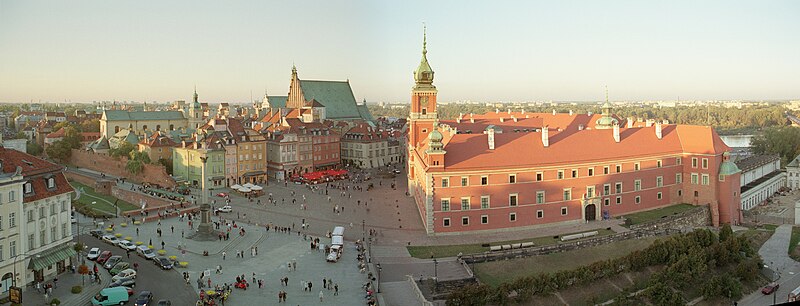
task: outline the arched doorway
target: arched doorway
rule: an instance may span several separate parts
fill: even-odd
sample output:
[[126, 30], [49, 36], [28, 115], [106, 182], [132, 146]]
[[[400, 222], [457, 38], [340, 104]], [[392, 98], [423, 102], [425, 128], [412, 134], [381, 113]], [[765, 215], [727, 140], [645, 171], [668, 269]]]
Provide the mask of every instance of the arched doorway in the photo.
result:
[[0, 293], [4, 293], [8, 292], [13, 283], [13, 277], [12, 273], [6, 273], [2, 278], [0, 281]]
[[586, 205], [584, 213], [586, 222], [587, 221], [592, 221], [596, 220], [597, 210], [596, 212], [597, 209], [595, 204], [588, 204], [590, 205]]

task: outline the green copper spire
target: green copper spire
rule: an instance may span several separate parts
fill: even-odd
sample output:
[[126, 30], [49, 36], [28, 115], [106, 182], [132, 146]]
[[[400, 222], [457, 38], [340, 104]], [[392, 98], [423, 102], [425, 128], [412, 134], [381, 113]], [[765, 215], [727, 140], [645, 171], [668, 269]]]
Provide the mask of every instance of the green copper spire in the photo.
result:
[[595, 129], [611, 129], [613, 126], [618, 124], [617, 119], [612, 117], [612, 106], [609, 101], [608, 94], [608, 89], [606, 85], [606, 99], [605, 103], [601, 106], [602, 110], [602, 117], [596, 121]]
[[432, 83], [434, 78], [434, 72], [430, 66], [426, 57], [427, 51], [426, 27], [424, 25], [423, 32], [423, 41], [422, 58], [420, 63], [418, 67], [414, 73], [414, 77], [416, 84], [416, 88], [429, 87], [433, 87]]

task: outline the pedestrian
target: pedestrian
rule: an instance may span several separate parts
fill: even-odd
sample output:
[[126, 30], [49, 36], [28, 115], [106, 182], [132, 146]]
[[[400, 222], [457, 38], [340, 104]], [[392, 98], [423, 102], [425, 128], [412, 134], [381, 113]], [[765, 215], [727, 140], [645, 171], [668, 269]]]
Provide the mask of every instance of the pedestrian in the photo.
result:
[[57, 285], [58, 279], [56, 276], [53, 281], [53, 287], [56, 288], [57, 288]]
[[136, 228], [136, 234], [138, 238], [139, 235], [139, 228]]
[[227, 259], [226, 258], [226, 252], [224, 251], [222, 251], [222, 254], [221, 252], [223, 260]]
[[338, 283], [336, 284], [334, 284], [334, 296], [338, 296]]
[[126, 253], [128, 260], [130, 257], [130, 251], [128, 250], [127, 249]]
[[161, 243], [161, 249], [164, 249], [165, 247], [165, 243], [163, 240]]
[[174, 226], [171, 226], [171, 231], [174, 235]]
[[319, 293], [319, 299], [321, 303], [323, 300], [323, 292], [321, 289]]
[[210, 288], [212, 287], [211, 285], [211, 281], [210, 276], [207, 280], [208, 287]]

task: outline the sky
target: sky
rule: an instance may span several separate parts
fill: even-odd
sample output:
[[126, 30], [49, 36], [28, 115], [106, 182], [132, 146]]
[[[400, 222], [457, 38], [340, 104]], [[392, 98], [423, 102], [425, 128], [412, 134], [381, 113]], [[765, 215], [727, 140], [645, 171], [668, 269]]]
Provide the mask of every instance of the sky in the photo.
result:
[[195, 85], [202, 102], [248, 102], [252, 96], [287, 95], [292, 65], [296, 65], [300, 79], [349, 80], [357, 100], [397, 102], [409, 101], [414, 70], [420, 62], [423, 24], [427, 24], [428, 58], [433, 68], [440, 101], [597, 101], [605, 99], [605, 85], [612, 100], [799, 99], [800, 91], [800, 1], [306, 1], [52, 1], [0, 0], [0, 102], [22, 102], [157, 101], [190, 100]]

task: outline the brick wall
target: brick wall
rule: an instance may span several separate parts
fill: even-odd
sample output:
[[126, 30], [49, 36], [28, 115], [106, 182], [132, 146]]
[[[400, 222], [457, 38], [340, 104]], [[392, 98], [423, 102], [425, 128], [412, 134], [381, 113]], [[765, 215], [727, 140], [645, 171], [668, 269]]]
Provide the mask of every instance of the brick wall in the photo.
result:
[[707, 226], [711, 224], [710, 208], [704, 204], [697, 207], [675, 215], [668, 216], [664, 218], [630, 226], [631, 231], [644, 230], [672, 229], [677, 230], [690, 230], [695, 228]]
[[64, 171], [65, 174], [68, 179], [76, 181], [85, 185], [94, 187], [96, 183], [96, 179], [86, 176], [82, 175], [82, 174], [69, 171]]
[[[82, 150], [73, 149], [69, 163], [78, 167], [85, 168], [119, 177], [124, 177], [131, 181], [138, 183], [150, 183], [157, 184], [164, 187], [175, 187], [177, 183], [167, 173], [163, 166], [154, 164], [145, 164], [141, 173], [137, 175], [133, 175], [125, 169], [127, 158], [123, 157], [117, 160], [106, 154], [95, 153]], [[94, 182], [90, 184], [94, 187]]]

